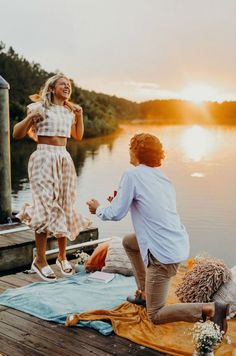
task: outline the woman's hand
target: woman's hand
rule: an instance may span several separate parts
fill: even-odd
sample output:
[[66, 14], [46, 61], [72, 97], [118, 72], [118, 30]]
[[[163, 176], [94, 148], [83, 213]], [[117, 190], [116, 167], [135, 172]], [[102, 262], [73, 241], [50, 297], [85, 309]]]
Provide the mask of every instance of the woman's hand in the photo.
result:
[[36, 112], [30, 112], [28, 116], [28, 119], [31, 120], [32, 124], [38, 123], [39, 122], [43, 120], [44, 119], [42, 115], [40, 113]]
[[72, 109], [76, 116], [77, 115], [81, 115], [83, 111], [81, 106], [73, 104], [73, 105]]
[[70, 105], [70, 106], [75, 116], [75, 121], [73, 125], [72, 126], [71, 132], [71, 136], [76, 140], [80, 141], [82, 139], [84, 131], [83, 115], [83, 111], [81, 106], [73, 104]]
[[30, 128], [36, 123], [43, 120], [43, 116], [39, 113], [36, 111], [30, 111], [26, 117], [25, 119], [15, 125], [13, 131], [13, 136], [15, 139], [19, 139], [24, 138], [27, 134]]

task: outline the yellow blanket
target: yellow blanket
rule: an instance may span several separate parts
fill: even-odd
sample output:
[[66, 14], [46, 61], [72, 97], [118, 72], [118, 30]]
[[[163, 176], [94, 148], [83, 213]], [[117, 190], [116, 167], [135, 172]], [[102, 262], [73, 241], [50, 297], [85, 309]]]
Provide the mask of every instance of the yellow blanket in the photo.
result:
[[[170, 355], [192, 355], [194, 348], [191, 335], [189, 333], [193, 324], [184, 322], [178, 322], [159, 325], [155, 325], [150, 322], [147, 317], [146, 309], [140, 306], [125, 302], [115, 308], [108, 310], [97, 310], [79, 314], [79, 320], [110, 320], [112, 324], [114, 332], [119, 336], [123, 337], [141, 345], [151, 348]], [[231, 344], [227, 344], [225, 339], [221, 344], [215, 353], [216, 356], [236, 356], [236, 319], [233, 319], [228, 322], [228, 330], [227, 334], [231, 340]], [[183, 275], [183, 270], [181, 270], [172, 281], [172, 284], [168, 298], [168, 303], [177, 303], [179, 302], [174, 293], [176, 286], [180, 281]]]

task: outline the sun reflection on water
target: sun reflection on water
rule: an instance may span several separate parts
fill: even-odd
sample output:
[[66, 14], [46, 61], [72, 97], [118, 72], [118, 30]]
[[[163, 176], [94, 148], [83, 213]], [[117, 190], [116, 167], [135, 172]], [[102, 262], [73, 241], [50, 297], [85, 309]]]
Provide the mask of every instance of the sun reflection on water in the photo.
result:
[[210, 131], [210, 129], [198, 125], [194, 125], [185, 129], [180, 139], [180, 143], [184, 153], [185, 158], [193, 161], [198, 162], [205, 158], [216, 149], [217, 144], [214, 133]]

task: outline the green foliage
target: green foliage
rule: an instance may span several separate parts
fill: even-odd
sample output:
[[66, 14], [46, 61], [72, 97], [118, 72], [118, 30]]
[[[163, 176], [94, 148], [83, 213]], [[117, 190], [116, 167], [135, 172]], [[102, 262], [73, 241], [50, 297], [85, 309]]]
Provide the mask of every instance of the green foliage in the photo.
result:
[[76, 103], [80, 103], [83, 108], [84, 114], [84, 122], [86, 130], [86, 136], [89, 137], [98, 136], [108, 134], [114, 131], [118, 126], [119, 120], [136, 118], [139, 114], [139, 105], [133, 102], [120, 98], [82, 89], [77, 87], [73, 83], [72, 88], [72, 100]]
[[[23, 119], [26, 113], [26, 107], [30, 102], [29, 96], [39, 92], [39, 90], [47, 78], [57, 73], [49, 73], [42, 69], [38, 63], [31, 63], [24, 58], [19, 56], [11, 46], [7, 51], [4, 44], [0, 40], [0, 73], [5, 80], [10, 84], [10, 106], [11, 128], [16, 123]], [[114, 131], [118, 126], [118, 119], [135, 118], [138, 113], [138, 104], [116, 97], [85, 90], [78, 88], [72, 81], [73, 92], [72, 97], [72, 101], [79, 104], [83, 107], [85, 123], [85, 137], [93, 137], [108, 134]]]

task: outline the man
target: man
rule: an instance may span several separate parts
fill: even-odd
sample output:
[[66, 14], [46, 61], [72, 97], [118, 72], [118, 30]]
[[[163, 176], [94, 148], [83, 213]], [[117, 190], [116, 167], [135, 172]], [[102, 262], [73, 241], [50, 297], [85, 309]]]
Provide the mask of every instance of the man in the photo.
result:
[[149, 319], [155, 324], [181, 321], [194, 322], [201, 319], [205, 320], [209, 318], [219, 325], [221, 330], [226, 331], [226, 317], [228, 313], [228, 305], [216, 303], [181, 303], [173, 305], [165, 305], [171, 278], [177, 271], [179, 263], [187, 259], [189, 254], [189, 239], [185, 228], [181, 223], [176, 210], [176, 197], [174, 188], [171, 182], [160, 169], [161, 163], [165, 156], [162, 144], [157, 137], [150, 134], [140, 133], [130, 139], [130, 162], [134, 167], [127, 169], [122, 176], [116, 196], [108, 207], [100, 207], [99, 201], [92, 199], [87, 202], [90, 212], [97, 215], [101, 220], [121, 220], [130, 210], [135, 233], [126, 235], [123, 240], [123, 245], [132, 265], [138, 289], [134, 297], [127, 297], [128, 302], [146, 306]]

